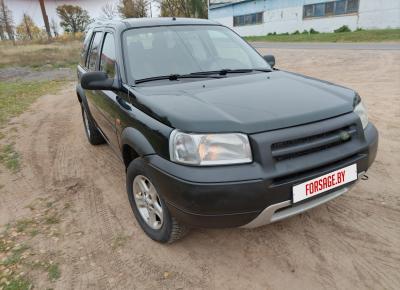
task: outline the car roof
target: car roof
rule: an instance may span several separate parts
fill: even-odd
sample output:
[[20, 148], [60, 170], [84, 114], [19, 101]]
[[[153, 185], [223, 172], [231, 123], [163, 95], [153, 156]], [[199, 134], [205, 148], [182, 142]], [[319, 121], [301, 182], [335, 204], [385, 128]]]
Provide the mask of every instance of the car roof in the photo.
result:
[[94, 28], [103, 27], [113, 27], [119, 30], [123, 30], [131, 28], [146, 27], [160, 26], [183, 25], [219, 25], [217, 22], [206, 19], [189, 18], [161, 17], [155, 18], [130, 18], [118, 20], [114, 20], [98, 21], [90, 25], [90, 29]]

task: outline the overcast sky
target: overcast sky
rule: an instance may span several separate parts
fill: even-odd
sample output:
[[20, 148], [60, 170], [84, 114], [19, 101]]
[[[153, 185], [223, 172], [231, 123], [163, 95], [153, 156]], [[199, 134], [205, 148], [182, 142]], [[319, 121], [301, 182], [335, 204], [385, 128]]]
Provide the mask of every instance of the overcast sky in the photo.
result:
[[[117, 4], [120, 0], [45, 0], [46, 11], [50, 22], [52, 18], [59, 22], [59, 19], [56, 13], [56, 7], [60, 5], [65, 4], [78, 5], [85, 9], [89, 12], [90, 17], [95, 18], [100, 17], [102, 13], [101, 10], [103, 6], [107, 3], [112, 3]], [[5, 0], [6, 4], [12, 12], [15, 24], [18, 25], [22, 19], [23, 13], [26, 13], [31, 16], [36, 24], [40, 27], [44, 28], [44, 24], [42, 16], [40, 7], [39, 0]], [[152, 1], [152, 13], [153, 17], [159, 16], [159, 6], [156, 1]]]

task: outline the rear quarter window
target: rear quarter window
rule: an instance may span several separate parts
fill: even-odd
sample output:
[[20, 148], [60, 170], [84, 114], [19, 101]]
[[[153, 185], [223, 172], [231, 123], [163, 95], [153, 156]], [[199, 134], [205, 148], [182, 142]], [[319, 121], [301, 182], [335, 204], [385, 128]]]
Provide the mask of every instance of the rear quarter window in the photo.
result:
[[113, 34], [109, 33], [106, 33], [104, 39], [103, 46], [100, 58], [100, 70], [106, 73], [107, 73], [108, 77], [112, 78], [115, 76], [116, 66], [116, 65], [115, 42]]
[[93, 39], [91, 43], [88, 55], [87, 64], [88, 69], [92, 71], [96, 71], [97, 69], [97, 67], [96, 66], [99, 54], [100, 45], [102, 37], [102, 32], [95, 32]]
[[85, 66], [87, 53], [89, 48], [90, 42], [92, 38], [93, 33], [91, 30], [86, 33], [86, 34], [83, 42], [81, 51], [80, 56], [80, 62], [79, 62], [81, 66]]

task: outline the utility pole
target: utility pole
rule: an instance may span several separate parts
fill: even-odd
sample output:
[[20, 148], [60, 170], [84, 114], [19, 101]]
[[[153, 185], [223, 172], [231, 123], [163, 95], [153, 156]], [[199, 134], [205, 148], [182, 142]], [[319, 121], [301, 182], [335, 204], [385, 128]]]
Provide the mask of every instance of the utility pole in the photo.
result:
[[47, 14], [46, 15], [45, 3], [44, 5], [44, 0], [39, 0], [41, 9], [44, 22], [46, 29], [47, 35], [48, 33], [48, 38], [50, 39], [52, 38], [51, 33], [50, 27]]
[[152, 18], [153, 17], [152, 14], [152, 1], [151, 0], [149, 1], [150, 9], [150, 17]]

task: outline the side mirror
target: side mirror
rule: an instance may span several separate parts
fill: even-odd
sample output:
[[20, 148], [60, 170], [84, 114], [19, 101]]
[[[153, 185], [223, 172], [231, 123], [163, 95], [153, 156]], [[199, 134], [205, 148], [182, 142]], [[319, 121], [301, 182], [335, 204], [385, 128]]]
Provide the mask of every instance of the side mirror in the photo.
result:
[[92, 90], [119, 90], [118, 80], [109, 78], [105, 72], [98, 71], [94, 71], [96, 72], [88, 72], [84, 73], [81, 77], [81, 85], [83, 89]]
[[264, 60], [272, 67], [270, 68], [274, 68], [275, 64], [275, 57], [272, 55], [266, 55], [262, 57], [264, 58]]

